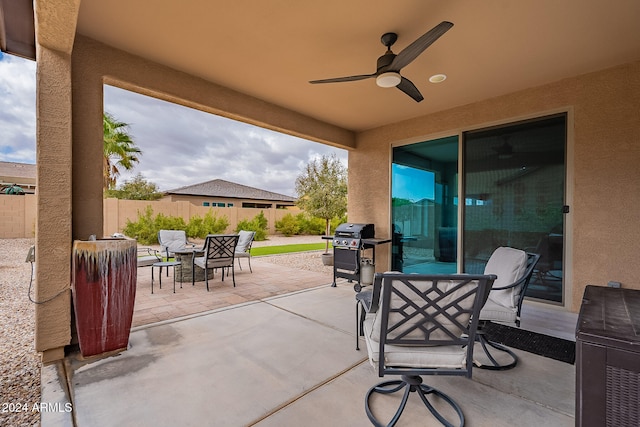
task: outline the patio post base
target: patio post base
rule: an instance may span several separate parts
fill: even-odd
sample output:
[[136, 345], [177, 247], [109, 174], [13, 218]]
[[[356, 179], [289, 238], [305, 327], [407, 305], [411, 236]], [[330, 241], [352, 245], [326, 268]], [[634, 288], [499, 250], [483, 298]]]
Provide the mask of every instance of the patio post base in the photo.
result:
[[[434, 417], [444, 426], [451, 427], [455, 425], [464, 426], [464, 416], [460, 407], [452, 398], [438, 390], [422, 383], [423, 381], [421, 377], [416, 375], [402, 375], [400, 380], [395, 380], [383, 382], [371, 388], [367, 393], [365, 399], [365, 408], [367, 416], [374, 426], [379, 427], [385, 426], [390, 427], [394, 426], [399, 419], [406, 405], [410, 393], [416, 392], [424, 404]], [[373, 414], [370, 407], [370, 399], [373, 393], [391, 394], [403, 390], [405, 390], [399, 407], [393, 417], [388, 424], [381, 423]], [[427, 398], [431, 394], [437, 396], [441, 401], [450, 405], [457, 415], [458, 420], [458, 424], [454, 424], [448, 421], [432, 404]]]

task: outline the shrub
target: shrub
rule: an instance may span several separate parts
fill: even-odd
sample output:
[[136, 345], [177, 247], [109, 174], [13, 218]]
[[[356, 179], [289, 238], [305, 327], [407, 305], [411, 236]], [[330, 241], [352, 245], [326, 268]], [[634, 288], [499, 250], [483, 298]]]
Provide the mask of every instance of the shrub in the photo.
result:
[[229, 222], [226, 216], [219, 218], [209, 210], [202, 219], [198, 215], [192, 217], [186, 227], [186, 232], [188, 237], [197, 238], [204, 238], [209, 234], [217, 234], [224, 233], [229, 225]]
[[[276, 230], [286, 236], [297, 235], [323, 235], [325, 232], [326, 222], [324, 219], [316, 217], [312, 217], [306, 213], [302, 212], [294, 216], [291, 214], [286, 214], [281, 220], [276, 222], [275, 227]], [[330, 223], [332, 234], [339, 224], [346, 222], [346, 215], [341, 217], [332, 219]]]
[[153, 209], [148, 205], [142, 214], [138, 210], [138, 220], [134, 222], [127, 220], [123, 232], [127, 236], [137, 239], [141, 244], [152, 244], [157, 243], [157, 231], [155, 227], [153, 216]]
[[259, 214], [254, 217], [251, 221], [247, 220], [239, 221], [235, 231], [238, 232], [242, 230], [250, 231], [254, 231], [256, 234], [253, 240], [260, 241], [266, 240], [268, 225], [268, 221], [264, 215], [263, 210]]
[[152, 206], [147, 206], [143, 214], [138, 211], [138, 219], [134, 222], [127, 220], [126, 224], [123, 230], [123, 234], [136, 239], [141, 243], [146, 245], [158, 243], [157, 235], [160, 229], [173, 230], [185, 230], [188, 237], [204, 238], [208, 234], [224, 233], [229, 225], [228, 219], [225, 216], [218, 218], [210, 211], [205, 215], [204, 219], [197, 216], [192, 217], [187, 225], [182, 217], [169, 216], [159, 213], [154, 218]]
[[275, 226], [276, 231], [281, 232], [284, 236], [291, 237], [289, 236], [300, 234], [301, 226], [300, 228], [299, 221], [292, 214], [288, 213], [280, 221], [276, 221]]
[[317, 217], [312, 217], [305, 213], [301, 213], [296, 216], [297, 221], [299, 222], [302, 234], [315, 235], [323, 235], [325, 231], [325, 220]]

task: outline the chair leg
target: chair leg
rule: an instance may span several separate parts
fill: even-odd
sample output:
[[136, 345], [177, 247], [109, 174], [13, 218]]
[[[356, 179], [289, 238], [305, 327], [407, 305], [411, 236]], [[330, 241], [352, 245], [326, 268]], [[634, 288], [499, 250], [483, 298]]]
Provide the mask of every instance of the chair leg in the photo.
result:
[[360, 305], [359, 301], [356, 301], [356, 346], [356, 350], [360, 350], [359, 345], [360, 328], [359, 317], [360, 319], [359, 310], [359, 305]]
[[252, 274], [253, 272], [253, 270], [251, 268], [251, 257], [250, 257], [246, 259], [248, 260], [247, 261], [249, 264], [249, 270]]
[[235, 278], [235, 269], [233, 263], [231, 267], [232, 273], [232, 275], [233, 287], [236, 287]]
[[238, 264], [240, 268], [241, 272], [242, 271], [242, 267], [241, 265], [240, 258], [237, 258]]
[[[422, 384], [422, 378], [419, 376], [413, 376], [403, 375], [401, 380], [394, 380], [381, 383], [371, 388], [367, 393], [365, 399], [365, 410], [370, 421], [377, 427], [391, 427], [395, 425], [399, 419], [405, 407], [411, 392], [417, 392], [426, 407], [439, 422], [445, 426], [450, 427], [456, 425], [446, 419], [429, 401], [428, 396], [432, 394], [438, 397], [444, 402], [451, 406], [458, 418], [459, 426], [464, 426], [464, 416], [460, 407], [451, 397], [432, 387]], [[391, 394], [399, 391], [404, 390], [403, 397], [397, 410], [388, 424], [381, 423], [373, 414], [370, 407], [370, 399], [373, 393], [386, 394]]]
[[[518, 358], [515, 353], [505, 346], [495, 342], [489, 341], [486, 337], [483, 331], [479, 329], [476, 333], [476, 340], [480, 343], [483, 350], [490, 362], [490, 364], [482, 364], [474, 360], [474, 364], [478, 369], [493, 370], [506, 370], [514, 368], [518, 362]], [[509, 356], [510, 363], [502, 364], [495, 359], [488, 347], [490, 347], [505, 353]]]

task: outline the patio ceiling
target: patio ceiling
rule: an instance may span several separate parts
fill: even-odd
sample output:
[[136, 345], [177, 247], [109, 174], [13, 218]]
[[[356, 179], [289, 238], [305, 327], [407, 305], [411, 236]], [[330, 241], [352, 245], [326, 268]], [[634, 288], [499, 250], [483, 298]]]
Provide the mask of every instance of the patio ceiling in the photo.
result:
[[[124, 0], [81, 0], [77, 27], [78, 32], [106, 44], [349, 130], [361, 131], [563, 79], [640, 59], [640, 41], [637, 24], [640, 20], [640, 3], [636, 0], [617, 0], [614, 4], [604, 0], [529, 0], [514, 2], [506, 0], [461, 1], [412, 0], [384, 1], [356, 0], [235, 2], [231, 1], [193, 0], [162, 3]], [[426, 99], [418, 104], [398, 90], [378, 88], [374, 80], [318, 85], [308, 84], [309, 80], [375, 72], [376, 59], [386, 51], [379, 38], [384, 32], [397, 32], [399, 37], [393, 48], [395, 54], [432, 27], [444, 20], [453, 22], [455, 26], [402, 71], [403, 75], [413, 81]], [[439, 84], [430, 84], [427, 78], [436, 73], [446, 73], [448, 80]]]

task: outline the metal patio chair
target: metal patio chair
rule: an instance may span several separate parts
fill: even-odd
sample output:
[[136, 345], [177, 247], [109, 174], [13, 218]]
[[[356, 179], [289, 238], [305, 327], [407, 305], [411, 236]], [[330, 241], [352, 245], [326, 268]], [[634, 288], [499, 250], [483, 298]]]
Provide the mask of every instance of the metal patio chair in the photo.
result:
[[[487, 300], [479, 315], [480, 323], [476, 337], [488, 359], [489, 364], [475, 361], [477, 368], [496, 370], [503, 370], [512, 368], [517, 365], [518, 359], [514, 352], [504, 345], [491, 341], [486, 337], [485, 330], [489, 321], [519, 327], [521, 309], [525, 293], [539, 259], [540, 255], [509, 247], [499, 247], [492, 254], [484, 269], [484, 274], [493, 274], [497, 276]], [[496, 359], [497, 354], [507, 355], [505, 361]], [[490, 347], [503, 353], [492, 353]]]
[[235, 250], [235, 257], [238, 261], [238, 265], [242, 271], [242, 267], [240, 261], [241, 258], [247, 258], [251, 274], [252, 273], [251, 260], [251, 247], [256, 233], [253, 231], [248, 231], [240, 230], [239, 235], [238, 243]]
[[[473, 350], [479, 312], [486, 299], [495, 276], [489, 275], [434, 275], [385, 273], [376, 275], [374, 282], [380, 296], [380, 304], [372, 303], [372, 311], [366, 315], [363, 327], [370, 362], [378, 371], [378, 376], [397, 375], [402, 379], [383, 382], [373, 387], [366, 393], [365, 410], [370, 421], [376, 426], [393, 426], [399, 419], [412, 392], [416, 393], [433, 416], [445, 426], [455, 425], [447, 419], [456, 418], [458, 425], [464, 425], [464, 416], [461, 408], [452, 398], [441, 391], [422, 383], [422, 375], [447, 375], [471, 377], [473, 364]], [[382, 423], [373, 412], [371, 399], [374, 394], [390, 394], [403, 390], [403, 396], [399, 406], [388, 423]]]
[[[192, 267], [195, 273], [195, 267], [197, 266], [205, 270], [205, 279], [207, 291], [209, 291], [209, 279], [208, 270], [222, 268], [222, 281], [224, 281], [225, 273], [225, 269], [231, 268], [233, 285], [235, 288], [235, 272], [234, 263], [235, 249], [237, 245], [239, 237], [237, 234], [231, 234], [229, 235], [208, 235], [205, 240], [203, 257], [194, 257], [192, 263]], [[192, 274], [192, 285], [195, 285], [195, 274]]]
[[175, 251], [179, 251], [188, 248], [195, 248], [195, 244], [187, 240], [186, 232], [183, 230], [160, 230], [158, 233], [158, 241], [161, 247], [161, 252], [165, 255], [167, 259], [173, 257]]

